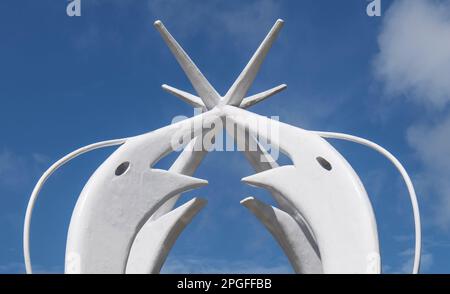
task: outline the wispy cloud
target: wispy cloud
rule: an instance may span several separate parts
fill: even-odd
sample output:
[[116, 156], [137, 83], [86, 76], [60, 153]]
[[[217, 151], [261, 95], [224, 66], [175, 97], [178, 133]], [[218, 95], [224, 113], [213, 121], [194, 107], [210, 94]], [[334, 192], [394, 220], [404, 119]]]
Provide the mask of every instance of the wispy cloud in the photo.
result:
[[28, 156], [25, 155], [21, 155], [6, 148], [3, 148], [0, 152], [0, 187], [14, 190], [15, 189], [20, 188], [25, 184], [29, 182], [32, 177], [36, 174], [42, 164], [46, 164], [48, 162], [48, 158], [44, 155], [36, 153], [34, 153]]
[[443, 120], [435, 124], [421, 123], [410, 127], [407, 134], [408, 142], [414, 149], [418, 157], [424, 166], [422, 171], [416, 176], [418, 187], [425, 195], [429, 193], [437, 196], [427, 198], [432, 202], [431, 208], [434, 213], [432, 222], [441, 228], [446, 230], [450, 229], [450, 152], [450, 115]]
[[255, 42], [261, 41], [260, 38], [275, 21], [279, 16], [280, 6], [278, 2], [273, 0], [249, 1], [235, 3], [239, 5], [224, 5], [218, 0], [202, 1], [162, 0], [150, 0], [148, 4], [150, 12], [155, 19], [160, 19], [177, 28], [177, 37], [183, 37], [195, 35], [201, 31], [202, 37], [206, 37], [213, 41], [220, 40], [223, 42], [223, 34], [227, 34], [233, 36], [232, 40], [239, 47], [250, 44], [254, 46]]
[[9, 262], [11, 263], [4, 264], [0, 264], [0, 274], [9, 274], [24, 273], [25, 271], [25, 267], [23, 262]]
[[[383, 273], [404, 274], [408, 274], [412, 272], [414, 259], [414, 248], [408, 248], [398, 253], [396, 257], [387, 264], [383, 264]], [[447, 248], [449, 244], [439, 241], [434, 241], [431, 236], [426, 236], [422, 243], [422, 247], [420, 267], [420, 273], [428, 273], [432, 268], [434, 264], [435, 260], [435, 255], [432, 253], [436, 247], [443, 247]], [[399, 235], [397, 236], [393, 236], [394, 240], [399, 243], [409, 244], [415, 240], [411, 235]]]
[[[0, 264], [0, 274], [26, 274], [25, 265], [23, 261], [20, 262], [12, 262], [4, 264]], [[64, 266], [49, 266], [33, 265], [33, 273], [38, 274], [55, 274], [62, 273], [64, 272], [63, 267]]]
[[0, 186], [13, 187], [21, 185], [26, 179], [26, 172], [27, 167], [26, 160], [22, 157], [21, 157], [14, 153], [6, 149], [5, 149], [0, 152]]
[[[414, 257], [414, 251], [411, 249], [409, 249], [404, 251], [399, 254], [399, 257], [403, 260], [398, 270], [398, 273], [410, 273], [412, 272]], [[426, 272], [430, 269], [433, 264], [433, 254], [429, 252], [422, 252], [421, 259], [420, 269], [421, 273]]]
[[189, 256], [182, 256], [171, 259], [168, 259], [161, 272], [164, 273], [176, 273], [191, 274], [198, 273], [196, 274], [205, 273], [224, 273], [254, 274], [267, 274], [272, 273], [276, 274], [289, 273], [293, 273], [289, 264], [258, 265], [251, 261], [231, 261], [212, 259]]
[[415, 181], [421, 195], [435, 195], [428, 198], [428, 204], [433, 212], [433, 222], [441, 228], [450, 229], [450, 184], [448, 180], [450, 176], [450, 113], [449, 109], [450, 91], [450, 1], [398, 0], [391, 5], [385, 16], [378, 42], [380, 51], [375, 60], [375, 75], [383, 84], [387, 94], [393, 98], [401, 98], [427, 109], [407, 131], [407, 140], [423, 166], [422, 170], [416, 174]]

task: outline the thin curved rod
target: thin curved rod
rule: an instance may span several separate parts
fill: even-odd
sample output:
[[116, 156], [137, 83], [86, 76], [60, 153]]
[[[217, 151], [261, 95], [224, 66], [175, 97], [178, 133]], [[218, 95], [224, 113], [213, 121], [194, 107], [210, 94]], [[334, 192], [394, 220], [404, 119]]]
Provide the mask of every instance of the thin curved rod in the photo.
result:
[[[415, 253], [412, 273], [416, 275], [419, 271], [421, 252], [421, 230], [420, 213], [416, 194], [411, 179], [401, 163], [388, 151], [374, 142], [359, 137], [346, 134], [329, 132], [312, 131], [322, 137], [327, 138], [346, 140], [366, 146], [375, 150], [390, 160], [398, 170], [403, 177], [409, 193], [413, 211], [415, 226]], [[39, 193], [47, 179], [59, 168], [71, 160], [85, 153], [96, 149], [113, 146], [120, 145], [126, 142], [127, 138], [118, 139], [99, 142], [82, 147], [68, 154], [53, 164], [41, 177], [34, 188], [29, 200], [26, 212], [24, 224], [23, 242], [23, 246], [26, 270], [27, 273], [32, 273], [32, 268], [30, 255], [29, 236], [32, 213]]]
[[377, 144], [366, 139], [351, 135], [340, 133], [328, 132], [316, 131], [312, 131], [322, 137], [326, 138], [339, 139], [349, 141], [363, 145], [375, 150], [380, 153], [391, 161], [395, 166], [401, 174], [406, 185], [409, 193], [410, 199], [412, 205], [415, 227], [415, 250], [413, 267], [412, 274], [418, 274], [420, 266], [421, 250], [421, 228], [420, 213], [417, 198], [413, 184], [408, 174], [402, 164], [388, 151], [382, 147]]
[[79, 156], [80, 155], [93, 150], [101, 148], [119, 145], [125, 143], [128, 138], [123, 138], [121, 139], [117, 139], [99, 142], [82, 147], [68, 154], [60, 159], [56, 162], [48, 169], [45, 172], [41, 177], [35, 186], [30, 197], [27, 208], [25, 218], [24, 224], [23, 239], [23, 245], [26, 273], [31, 274], [32, 272], [32, 268], [30, 254], [30, 229], [32, 213], [38, 196], [41, 189], [44, 184], [51, 175], [59, 168], [71, 160]]

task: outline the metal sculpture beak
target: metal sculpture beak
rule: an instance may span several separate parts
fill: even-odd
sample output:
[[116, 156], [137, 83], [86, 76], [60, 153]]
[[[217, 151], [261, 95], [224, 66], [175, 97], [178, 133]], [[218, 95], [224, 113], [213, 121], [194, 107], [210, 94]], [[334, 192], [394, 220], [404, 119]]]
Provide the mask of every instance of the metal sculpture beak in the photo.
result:
[[[243, 182], [279, 193], [297, 211], [304, 217], [316, 240], [319, 250], [324, 273], [380, 273], [380, 265], [378, 237], [375, 219], [370, 201], [358, 176], [347, 162], [332, 146], [319, 136], [311, 132], [276, 121], [235, 107], [227, 106], [224, 110], [227, 119], [234, 121], [238, 127], [246, 129], [254, 136], [271, 142], [292, 159], [293, 165], [284, 166], [265, 171], [242, 179]], [[278, 129], [277, 135], [271, 137], [265, 130]], [[249, 125], [249, 121], [256, 122]]]
[[[126, 143], [120, 147], [97, 169], [84, 188], [77, 202], [70, 224], [66, 252], [66, 273], [124, 273], [126, 268], [129, 253], [136, 235], [150, 216], [170, 198], [180, 193], [206, 185], [207, 181], [169, 171], [151, 168], [157, 161], [173, 149], [171, 145], [175, 136], [183, 136], [194, 132], [191, 126], [202, 125], [197, 122], [209, 117], [220, 119], [217, 115], [217, 111], [210, 112], [146, 134], [128, 139]], [[183, 217], [184, 213], [174, 214], [178, 217]]]

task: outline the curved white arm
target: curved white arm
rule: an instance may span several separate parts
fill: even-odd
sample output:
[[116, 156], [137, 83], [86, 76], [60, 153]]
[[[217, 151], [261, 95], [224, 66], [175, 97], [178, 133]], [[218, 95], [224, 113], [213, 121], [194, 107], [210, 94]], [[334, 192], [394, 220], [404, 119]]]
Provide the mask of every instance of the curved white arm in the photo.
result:
[[30, 255], [30, 248], [29, 239], [31, 219], [33, 210], [39, 193], [42, 187], [46, 181], [55, 171], [66, 163], [84, 153], [97, 149], [111, 146], [120, 145], [126, 142], [127, 138], [117, 139], [99, 142], [82, 147], [68, 154], [60, 159], [56, 162], [48, 169], [45, 172], [41, 177], [35, 186], [30, 197], [27, 208], [25, 218], [24, 224], [23, 239], [23, 245], [25, 264], [27, 274], [32, 274], [32, 269]]
[[[415, 251], [413, 269], [413, 274], [417, 274], [419, 270], [421, 251], [421, 229], [419, 208], [416, 194], [411, 180], [408, 174], [400, 162], [388, 151], [374, 142], [358, 137], [346, 134], [329, 132], [312, 131], [325, 138], [339, 139], [349, 141], [363, 145], [373, 149], [385, 156], [393, 163], [401, 174], [406, 184], [409, 193], [413, 211], [415, 226]], [[26, 270], [27, 273], [32, 273], [32, 269], [30, 255], [29, 236], [32, 213], [39, 193], [46, 180], [59, 168], [71, 160], [85, 153], [96, 149], [123, 144], [128, 138], [119, 139], [104, 141], [85, 146], [74, 151], [65, 156], [53, 164], [41, 177], [34, 188], [29, 200], [24, 221], [23, 246]]]
[[404, 167], [402, 165], [391, 153], [382, 147], [375, 143], [365, 139], [351, 135], [331, 132], [313, 131], [315, 133], [324, 138], [339, 139], [349, 141], [363, 145], [373, 149], [380, 153], [391, 161], [395, 166], [401, 174], [406, 185], [409, 193], [410, 199], [412, 205], [415, 227], [415, 251], [413, 267], [412, 273], [416, 275], [419, 271], [421, 254], [421, 225], [419, 208], [417, 198], [414, 187], [410, 178]]

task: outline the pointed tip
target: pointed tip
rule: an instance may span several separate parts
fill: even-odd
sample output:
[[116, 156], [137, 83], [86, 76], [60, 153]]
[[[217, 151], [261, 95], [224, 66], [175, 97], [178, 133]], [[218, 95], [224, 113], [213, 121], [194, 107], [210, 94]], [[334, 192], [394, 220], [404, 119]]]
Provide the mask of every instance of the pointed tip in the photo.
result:
[[283, 24], [283, 20], [278, 19], [273, 26], [249, 61], [244, 69], [235, 81], [226, 94], [224, 98], [225, 105], [226, 104], [235, 106], [239, 106], [254, 81], [262, 63], [281, 29]]
[[174, 187], [178, 184], [180, 188], [180, 190], [176, 190], [177, 195], [178, 194], [182, 192], [186, 192], [192, 190], [208, 185], [208, 181], [206, 180], [180, 174], [176, 174], [177, 176], [176, 175], [177, 183], [173, 182]]
[[154, 25], [161, 35], [164, 41], [167, 45], [175, 57], [181, 67], [187, 76], [189, 80], [201, 99], [208, 109], [214, 108], [220, 101], [220, 96], [214, 88], [204, 76], [192, 60], [180, 45], [165, 27], [161, 21], [159, 20], [154, 22]]
[[176, 172], [164, 170], [162, 169], [152, 169], [153, 172], [161, 175], [168, 178], [168, 181], [172, 181], [173, 185], [178, 185], [176, 184], [186, 187], [184, 188], [193, 189], [198, 188], [204, 186], [208, 184], [208, 181], [206, 180], [194, 177], [181, 174]]
[[195, 108], [202, 108], [202, 109], [206, 107], [201, 98], [189, 93], [170, 86], [166, 84], [162, 84], [161, 86], [163, 90], [164, 90], [170, 94], [175, 96], [179, 98], [185, 102], [189, 104]]
[[162, 21], [161, 20], [157, 20], [154, 22], [154, 26], [157, 27], [162, 27], [163, 25]]
[[162, 215], [161, 217], [156, 220], [161, 221], [163, 221], [167, 223], [169, 219], [173, 219], [175, 221], [182, 218], [183, 216], [190, 215], [192, 216], [199, 211], [206, 205], [207, 201], [206, 199], [200, 198], [195, 197], [175, 208]]
[[208, 185], [208, 180], [201, 179], [193, 177], [189, 177], [193, 186], [194, 184], [196, 187], [200, 187]]
[[296, 168], [292, 165], [287, 165], [271, 169], [248, 176], [241, 179], [241, 181], [252, 186], [260, 187], [268, 189], [272, 189], [279, 185], [280, 181], [284, 178], [290, 176], [290, 172]]
[[277, 220], [276, 216], [274, 214], [275, 210], [277, 210], [276, 208], [253, 197], [249, 197], [241, 201], [241, 204], [245, 207], [257, 217], [263, 224], [266, 223], [270, 224], [269, 223], [273, 225]]
[[260, 173], [242, 178], [241, 181], [247, 184], [254, 186], [260, 186], [263, 184], [264, 180], [264, 176], [261, 176], [262, 173], [265, 173], [263, 172], [261, 173]]
[[248, 203], [253, 201], [256, 199], [252, 196], [248, 197], [247, 197], [241, 200], [240, 203], [241, 204], [245, 206], [247, 206]]
[[178, 207], [173, 210], [175, 210], [181, 208], [190, 209], [194, 208], [195, 210], [199, 210], [207, 204], [207, 200], [203, 198], [198, 198], [196, 197], [190, 200]]
[[240, 107], [245, 109], [250, 107], [274, 95], [286, 89], [288, 85], [284, 84], [279, 85], [273, 88], [257, 94], [247, 97], [243, 99], [240, 105]]

